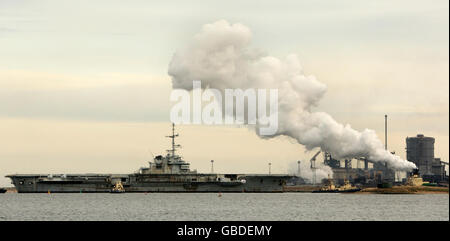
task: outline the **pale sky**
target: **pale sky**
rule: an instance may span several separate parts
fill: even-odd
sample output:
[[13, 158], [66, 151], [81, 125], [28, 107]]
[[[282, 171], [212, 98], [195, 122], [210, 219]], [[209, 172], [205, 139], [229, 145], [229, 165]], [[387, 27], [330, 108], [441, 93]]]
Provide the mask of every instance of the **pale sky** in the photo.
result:
[[[253, 33], [252, 44], [274, 56], [283, 57], [293, 52], [299, 56], [306, 74], [313, 75], [328, 86], [328, 91], [316, 110], [329, 112], [338, 122], [351, 124], [357, 130], [374, 129], [384, 141], [384, 113], [389, 115], [389, 148], [405, 158], [405, 138], [419, 133], [436, 138], [435, 155], [448, 162], [449, 130], [449, 6], [446, 0], [422, 1], [357, 1], [173, 1], [124, 1], [0, 0], [0, 186], [10, 185], [4, 175], [15, 173], [78, 173], [83, 172], [128, 173], [146, 165], [152, 154], [163, 153], [170, 143], [164, 136], [170, 131], [169, 119], [171, 82], [167, 74], [168, 65], [175, 51], [185, 45], [201, 29], [202, 25], [224, 19], [231, 23], [240, 23], [249, 27]], [[272, 162], [272, 172], [286, 173], [290, 163], [300, 160], [307, 161], [314, 154], [286, 138], [262, 140], [245, 128], [198, 126], [180, 126], [180, 142], [184, 147], [180, 152], [193, 168], [203, 172], [209, 172], [211, 159], [215, 159], [215, 170], [219, 172], [267, 173], [267, 162]]]

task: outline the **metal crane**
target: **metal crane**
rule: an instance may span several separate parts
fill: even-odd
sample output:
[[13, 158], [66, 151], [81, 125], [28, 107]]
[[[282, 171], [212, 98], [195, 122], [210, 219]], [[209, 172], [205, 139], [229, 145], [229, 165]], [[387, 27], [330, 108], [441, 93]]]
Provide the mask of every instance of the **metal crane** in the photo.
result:
[[311, 165], [310, 169], [311, 168], [313, 175], [313, 183], [315, 186], [316, 182], [316, 166], [315, 164], [316, 158], [321, 152], [321, 150], [319, 150], [310, 160]]

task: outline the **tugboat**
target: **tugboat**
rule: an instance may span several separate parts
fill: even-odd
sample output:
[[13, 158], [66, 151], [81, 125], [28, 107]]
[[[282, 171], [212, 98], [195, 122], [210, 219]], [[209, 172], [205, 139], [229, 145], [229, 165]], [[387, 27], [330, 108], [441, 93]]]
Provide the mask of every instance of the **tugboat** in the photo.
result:
[[6, 193], [7, 191], [8, 190], [4, 188], [0, 188], [0, 195], [2, 193]]
[[351, 185], [348, 180], [345, 180], [344, 183], [344, 185], [338, 188], [338, 192], [348, 193], [353, 192], [357, 192], [361, 190], [362, 189]]
[[117, 182], [113, 188], [112, 187], [111, 193], [125, 193], [125, 190], [121, 182]]
[[329, 175], [326, 184], [323, 186], [318, 190], [311, 191], [314, 193], [333, 193], [338, 192], [338, 190], [334, 184], [333, 180], [332, 180]]
[[313, 193], [347, 193], [360, 191], [362, 189], [353, 186], [350, 184], [348, 180], [346, 180], [344, 181], [344, 185], [338, 188], [335, 186], [333, 181], [329, 176], [328, 179], [325, 185], [318, 190], [313, 191]]

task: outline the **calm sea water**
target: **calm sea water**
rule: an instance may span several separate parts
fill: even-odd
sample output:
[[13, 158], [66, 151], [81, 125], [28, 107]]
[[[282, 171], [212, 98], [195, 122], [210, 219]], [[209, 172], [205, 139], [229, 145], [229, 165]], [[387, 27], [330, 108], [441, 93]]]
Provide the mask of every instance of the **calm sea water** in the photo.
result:
[[182, 193], [172, 194], [164, 193], [88, 194], [27, 194], [8, 193], [0, 195], [0, 220], [308, 220], [444, 220], [449, 221], [449, 194], [408, 195], [389, 195], [327, 194], [295, 193], [275, 193], [267, 194], [245, 193], [225, 193], [220, 197], [214, 193]]

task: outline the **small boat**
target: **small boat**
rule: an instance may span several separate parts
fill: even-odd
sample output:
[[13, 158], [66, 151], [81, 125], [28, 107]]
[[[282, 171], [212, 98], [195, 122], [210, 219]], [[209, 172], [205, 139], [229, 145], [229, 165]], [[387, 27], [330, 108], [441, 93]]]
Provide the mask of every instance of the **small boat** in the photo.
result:
[[346, 193], [357, 192], [361, 190], [360, 188], [355, 187], [350, 184], [348, 180], [345, 180], [343, 186], [337, 188], [334, 184], [333, 180], [329, 177], [326, 184], [320, 189], [318, 190], [313, 191], [313, 193]]
[[357, 192], [361, 190], [362, 189], [351, 185], [348, 180], [345, 180], [344, 185], [338, 188], [338, 192], [346, 193], [353, 192]]
[[4, 188], [0, 188], [0, 195], [2, 193], [6, 193], [7, 191], [8, 190]]
[[318, 190], [311, 191], [314, 193], [334, 193], [338, 192], [338, 190], [334, 184], [333, 180], [332, 180], [329, 175], [326, 184], [323, 186]]
[[125, 190], [121, 182], [117, 182], [114, 186], [110, 192], [111, 193], [125, 193]]

